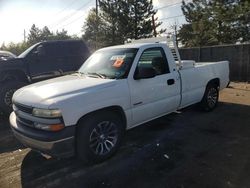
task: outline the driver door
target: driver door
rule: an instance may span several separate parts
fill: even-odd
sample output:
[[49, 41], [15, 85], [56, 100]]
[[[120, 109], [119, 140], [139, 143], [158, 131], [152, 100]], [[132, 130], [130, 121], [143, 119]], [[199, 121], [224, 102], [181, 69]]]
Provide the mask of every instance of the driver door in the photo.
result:
[[156, 76], [152, 78], [142, 79], [134, 80], [136, 79], [130, 79], [129, 82], [131, 95], [131, 99], [133, 122], [133, 126], [165, 114], [172, 111], [177, 109], [180, 101], [180, 86], [177, 72], [170, 72], [167, 59], [164, 50], [160, 47], [155, 48], [150, 48], [145, 50], [142, 54], [136, 67], [144, 66], [145, 67], [152, 67], [156, 71]]
[[37, 46], [30, 55], [28, 59], [28, 65], [31, 78], [33, 82], [36, 82], [41, 81], [47, 79], [53, 78], [61, 75], [60, 67], [61, 67], [60, 63], [55, 57], [55, 50], [53, 50], [53, 44], [41, 44]]

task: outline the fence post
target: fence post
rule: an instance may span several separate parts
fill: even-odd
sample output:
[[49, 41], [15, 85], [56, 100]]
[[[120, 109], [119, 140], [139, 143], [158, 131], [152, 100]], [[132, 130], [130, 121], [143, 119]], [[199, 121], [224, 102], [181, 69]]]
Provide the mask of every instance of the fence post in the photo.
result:
[[250, 82], [250, 45], [246, 45], [245, 48], [246, 46], [246, 50], [247, 54], [246, 52], [247, 56], [246, 58], [247, 70], [247, 75], [246, 79], [248, 79], [245, 81]]
[[198, 57], [198, 62], [201, 62], [201, 47], [199, 45], [199, 49], [198, 47], [199, 50]]

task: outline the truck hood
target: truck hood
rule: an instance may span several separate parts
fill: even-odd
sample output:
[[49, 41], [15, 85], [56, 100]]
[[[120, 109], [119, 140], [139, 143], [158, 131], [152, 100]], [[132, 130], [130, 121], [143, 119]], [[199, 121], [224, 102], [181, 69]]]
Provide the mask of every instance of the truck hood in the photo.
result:
[[10, 59], [0, 59], [0, 63], [16, 63], [24, 61], [23, 60], [23, 58], [12, 58]]
[[13, 98], [13, 102], [24, 104], [29, 106], [36, 107], [46, 108], [62, 99], [73, 97], [77, 95], [83, 95], [88, 93], [97, 92], [102, 89], [109, 87], [115, 86], [115, 80], [107, 79], [94, 78], [82, 76], [72, 75], [68, 75], [61, 77], [44, 81], [27, 86], [20, 89], [15, 92]]
[[23, 69], [24, 65], [23, 67], [24, 60], [23, 62], [23, 58], [12, 58], [14, 59], [0, 60], [0, 71], [8, 70], [12, 68], [15, 69]]

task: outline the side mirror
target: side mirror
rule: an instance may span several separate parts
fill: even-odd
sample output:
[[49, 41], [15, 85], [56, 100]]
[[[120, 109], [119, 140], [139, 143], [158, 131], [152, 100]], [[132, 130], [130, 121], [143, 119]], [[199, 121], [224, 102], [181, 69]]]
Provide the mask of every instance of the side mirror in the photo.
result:
[[143, 79], [152, 78], [156, 76], [156, 73], [154, 69], [150, 67], [137, 67], [135, 72], [134, 79], [136, 80]]
[[40, 56], [45, 56], [45, 50], [43, 46], [39, 46], [37, 49], [37, 55]]
[[33, 58], [37, 58], [38, 56], [38, 51], [34, 51], [30, 53], [27, 55]]

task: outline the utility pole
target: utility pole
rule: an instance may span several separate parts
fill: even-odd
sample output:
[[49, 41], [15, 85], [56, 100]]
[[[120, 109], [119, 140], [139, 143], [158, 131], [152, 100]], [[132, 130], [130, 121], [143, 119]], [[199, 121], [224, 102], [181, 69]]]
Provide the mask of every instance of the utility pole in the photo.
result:
[[175, 41], [178, 48], [178, 44], [177, 33], [177, 26], [176, 22], [174, 26], [174, 30], [175, 40], [177, 41]]
[[26, 30], [24, 28], [24, 34], [23, 32], [24, 36], [24, 43], [26, 43]]
[[95, 49], [97, 50], [98, 34], [98, 23], [99, 25], [98, 17], [99, 19], [98, 14], [98, 8], [99, 4], [98, 6], [98, 0], [96, 0], [96, 29], [95, 33], [96, 31], [95, 42]]
[[177, 34], [178, 36], [178, 29], [177, 31], [178, 27], [178, 23], [176, 20], [173, 25], [169, 26], [171, 27], [172, 30], [173, 28], [173, 32], [175, 36], [175, 40], [177, 41], [175, 41], [178, 48], [178, 39]]
[[135, 19], [135, 26], [134, 39], [137, 40], [138, 38], [138, 24], [137, 15], [138, 17], [137, 8], [137, 3], [138, 2], [134, 1], [135, 4], [134, 5]]
[[154, 37], [157, 37], [156, 27], [154, 15], [152, 15], [152, 19], [153, 29]]
[[98, 0], [96, 0], [96, 17], [98, 17]]

